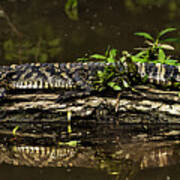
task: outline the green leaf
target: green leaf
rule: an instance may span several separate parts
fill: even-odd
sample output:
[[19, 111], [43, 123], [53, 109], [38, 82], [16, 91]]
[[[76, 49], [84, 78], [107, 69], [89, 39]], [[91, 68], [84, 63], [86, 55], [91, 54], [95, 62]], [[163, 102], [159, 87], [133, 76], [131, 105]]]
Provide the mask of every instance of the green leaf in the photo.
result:
[[164, 49], [159, 49], [158, 59], [161, 60], [165, 60], [166, 58], [166, 56], [163, 50]]
[[144, 43], [150, 46], [153, 46], [154, 44], [154, 43], [148, 40], [144, 40], [146, 41]]
[[99, 54], [94, 54], [89, 57], [91, 58], [104, 60], [107, 58], [103, 55]]
[[88, 61], [90, 59], [83, 57], [85, 58], [81, 57], [83, 58], [78, 58], [75, 60], [80, 61]]
[[145, 32], [138, 32], [133, 34], [136, 34], [134, 35], [145, 37], [143, 38], [148, 39], [154, 41], [154, 38], [149, 34]]
[[120, 63], [121, 61], [122, 63], [126, 61], [126, 57], [122, 56], [120, 59]]
[[99, 90], [100, 93], [102, 91], [105, 90], [105, 87], [101, 87], [97, 89]]
[[[148, 50], [146, 50], [141, 52], [140, 52], [135, 55], [135, 57], [144, 57], [146, 54], [147, 56]], [[132, 55], [132, 57], [133, 57], [133, 56]]]
[[143, 63], [148, 61], [149, 60], [145, 58], [141, 58], [134, 56], [132, 56], [132, 61], [135, 62], [139, 62]]
[[120, 86], [116, 85], [113, 87], [113, 90], [117, 91], [121, 91], [122, 89]]
[[174, 50], [176, 49], [172, 46], [168, 44], [160, 44], [159, 43], [158, 48], [162, 48], [168, 50]]
[[16, 135], [16, 133], [19, 128], [18, 124], [13, 130], [12, 133], [15, 137]]
[[103, 78], [107, 80], [111, 78], [114, 74], [114, 73], [115, 72], [111, 71], [108, 73], [102, 75], [104, 75]]
[[116, 62], [115, 61], [115, 59], [113, 58], [109, 58], [111, 57], [107, 58], [107, 62], [112, 63]]
[[128, 89], [129, 85], [127, 81], [123, 80], [122, 79], [123, 85], [126, 89], [127, 87]]
[[180, 38], [167, 38], [163, 40], [160, 41], [164, 43], [164, 42], [168, 42], [172, 43], [170, 42], [180, 43]]
[[111, 58], [115, 58], [117, 55], [117, 49], [111, 49], [109, 53], [109, 57]]
[[116, 82], [108, 82], [107, 85], [111, 87], [114, 87], [115, 83]]
[[71, 140], [73, 141], [63, 142], [58, 142], [58, 145], [62, 146], [66, 146], [75, 147], [78, 145], [79, 141], [75, 140]]
[[149, 61], [152, 62], [156, 64], [157, 63], [162, 63], [161, 60], [153, 60]]
[[180, 88], [180, 82], [176, 82], [175, 81], [174, 86]]
[[114, 82], [108, 82], [107, 85], [113, 89], [113, 90], [118, 91], [122, 90], [123, 89]]
[[179, 61], [170, 59], [169, 60], [165, 60], [165, 63], [171, 65], [177, 65], [175, 64]]
[[104, 73], [102, 71], [98, 71], [97, 74], [99, 78], [100, 76], [100, 78], [104, 76]]
[[176, 28], [167, 28], [163, 30], [158, 34], [157, 39], [158, 39], [165, 34], [169, 32], [176, 31]]
[[105, 56], [108, 57], [109, 55], [110, 47], [109, 44], [105, 52]]

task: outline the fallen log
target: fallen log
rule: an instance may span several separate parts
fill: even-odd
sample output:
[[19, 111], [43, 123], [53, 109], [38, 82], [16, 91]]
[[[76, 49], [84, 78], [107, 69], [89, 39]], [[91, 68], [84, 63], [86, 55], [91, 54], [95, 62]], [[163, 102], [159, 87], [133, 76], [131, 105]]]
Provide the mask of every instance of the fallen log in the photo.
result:
[[67, 119], [67, 113], [69, 113], [71, 117], [71, 120], [79, 118], [84, 119], [89, 118], [99, 120], [113, 120], [124, 123], [179, 123], [180, 117], [180, 101], [179, 92], [177, 91], [160, 90], [146, 86], [136, 86], [134, 91], [123, 91], [118, 94], [111, 96], [102, 96], [94, 95], [86, 97], [74, 99], [70, 101], [62, 103], [57, 103], [56, 100], [59, 96], [58, 92], [54, 92], [44, 93], [40, 92], [24, 94], [22, 93], [14, 93], [8, 96], [7, 99], [1, 102], [0, 112], [0, 116], [1, 122], [21, 122], [33, 121], [37, 119], [44, 122], [52, 122]]

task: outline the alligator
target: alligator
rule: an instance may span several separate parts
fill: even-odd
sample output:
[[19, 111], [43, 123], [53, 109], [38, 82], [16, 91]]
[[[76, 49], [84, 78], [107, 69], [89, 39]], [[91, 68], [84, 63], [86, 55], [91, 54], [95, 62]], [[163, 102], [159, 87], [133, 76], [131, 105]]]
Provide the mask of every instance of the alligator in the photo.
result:
[[[122, 63], [119, 61], [115, 63], [97, 62], [92, 62], [56, 63], [34, 63], [18, 65], [4, 66], [0, 66], [0, 100], [7, 96], [9, 90], [13, 90], [42, 89], [63, 89], [57, 101], [59, 102], [76, 97], [87, 96], [94, 92], [98, 92], [96, 86], [95, 88], [95, 83], [98, 79], [97, 71], [103, 72], [106, 67], [114, 66], [116, 70], [120, 76], [125, 74], [130, 80], [138, 76], [143, 79], [153, 84], [165, 86], [170, 85], [175, 88], [174, 84], [176, 84], [176, 88], [179, 89], [180, 77], [180, 66], [175, 66], [164, 64], [156, 63], [158, 64], [150, 63], [132, 63], [134, 67], [132, 68], [128, 68], [130, 67], [128, 63]], [[133, 71], [130, 69], [134, 69]], [[117, 79], [117, 77], [114, 78]]]

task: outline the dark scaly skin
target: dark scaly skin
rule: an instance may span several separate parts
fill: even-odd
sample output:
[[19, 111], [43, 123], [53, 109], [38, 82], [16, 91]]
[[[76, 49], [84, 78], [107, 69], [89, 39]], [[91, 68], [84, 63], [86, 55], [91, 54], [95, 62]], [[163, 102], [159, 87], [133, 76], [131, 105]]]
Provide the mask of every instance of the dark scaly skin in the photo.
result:
[[[147, 77], [147, 79], [150, 83], [154, 83], [155, 84], [164, 86], [168, 85], [172, 85], [172, 87], [175, 83], [179, 83], [180, 81], [180, 66], [175, 66], [164, 64], [156, 63], [158, 64], [150, 63], [136, 63], [136, 64], [138, 68], [138, 75], [139, 73], [141, 78]], [[180, 85], [179, 87], [175, 87], [178, 89], [180, 88]]]
[[[9, 67], [0, 67], [2, 74], [0, 80], [1, 86], [6, 83], [6, 89], [64, 89], [64, 93], [60, 95], [59, 100], [63, 100], [84, 95], [88, 95], [94, 90], [93, 83], [97, 78], [97, 71], [102, 71], [107, 64], [98, 62], [91, 62], [87, 63], [48, 63], [40, 64], [36, 63], [19, 65], [13, 65]], [[122, 66], [117, 65], [122, 72]], [[4, 91], [1, 96], [6, 93]], [[8, 71], [4, 69], [9, 68]]]
[[[0, 99], [6, 96], [6, 89], [64, 89], [64, 93], [59, 96], [58, 101], [62, 101], [74, 97], [80, 97], [84, 95], [89, 95], [95, 90], [94, 83], [97, 79], [97, 71], [103, 71], [106, 66], [113, 65], [109, 63], [95, 62], [88, 62], [86, 63], [42, 63], [44, 64], [35, 63], [18, 65], [4, 66], [0, 66]], [[162, 64], [144, 63], [134, 63], [137, 71], [132, 73], [139, 75], [142, 78], [146, 77], [149, 82], [160, 85], [172, 85], [180, 82], [180, 66], [174, 66]], [[117, 68], [119, 72], [128, 71], [128, 66], [125, 64], [118, 63], [114, 64]]]

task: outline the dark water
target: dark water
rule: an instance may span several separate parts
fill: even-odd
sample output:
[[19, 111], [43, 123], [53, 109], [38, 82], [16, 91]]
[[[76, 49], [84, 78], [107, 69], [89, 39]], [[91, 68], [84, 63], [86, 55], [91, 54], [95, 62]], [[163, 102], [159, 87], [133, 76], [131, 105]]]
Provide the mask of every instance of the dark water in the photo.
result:
[[[114, 180], [119, 178], [109, 176], [104, 172], [102, 172], [90, 169], [80, 168], [75, 168], [73, 169], [69, 172], [68, 170], [61, 168], [47, 168], [41, 169], [25, 167], [13, 167], [5, 165], [3, 165], [0, 170], [2, 180], [3, 179], [4, 179], [24, 180], [25, 177], [28, 180], [43, 180], [50, 179], [55, 180], [59, 179], [68, 180], [83, 180], [85, 179], [90, 180], [94, 179], [99, 180]], [[166, 180], [168, 179], [179, 180], [180, 175], [179, 170], [179, 165], [168, 168], [164, 168], [150, 169], [143, 171], [139, 174], [137, 175], [136, 180]], [[8, 168], [8, 172], [7, 174], [7, 170]]]
[[[0, 47], [1, 64], [20, 63], [30, 61], [42, 62], [49, 61], [75, 61], [76, 58], [95, 53], [104, 53], [108, 45], [119, 50], [128, 50], [133, 53], [133, 48], [142, 46], [144, 39], [133, 35], [134, 32], [145, 31], [155, 35], [161, 30], [167, 27], [175, 27], [178, 29], [180, 25], [179, 22], [180, 14], [179, 10], [180, 2], [177, 0], [170, 1], [166, 0], [157, 1], [109, 0], [94, 0], [90, 1], [86, 0], [79, 0], [78, 9], [68, 7], [71, 9], [65, 12], [66, 0], [56, 0], [48, 1], [40, 0], [26, 1], [16, 0], [14, 1], [2, 1], [1, 4], [2, 7], [0, 23], [1, 27], [0, 32]], [[175, 44], [176, 50], [174, 54], [178, 57], [180, 50], [178, 44]], [[180, 33], [178, 30], [175, 34], [171, 33], [172, 37], [178, 37]], [[74, 15], [74, 11], [77, 11], [78, 15]]]
[[[97, 170], [82, 168], [75, 168], [70, 170], [63, 168], [43, 168], [43, 169], [24, 167], [15, 167], [4, 165], [3, 165], [0, 170], [2, 180], [3, 179], [4, 179], [25, 180], [23, 179], [32, 180], [43, 180], [50, 179], [54, 180], [58, 179], [69, 180], [83, 180], [85, 179], [89, 180], [94, 179], [101, 180], [107, 180], [114, 179], [108, 175], [106, 174], [108, 173], [97, 171]], [[8, 168], [8, 172], [7, 174], [7, 170]]]
[[[29, 1], [25, 0], [2, 0], [0, 3], [1, 7], [0, 16], [0, 64], [6, 64], [32, 62], [51, 62], [74, 61], [79, 57], [83, 57], [95, 53], [104, 53], [108, 45], [119, 50], [128, 50], [133, 53], [133, 48], [142, 46], [144, 40], [133, 35], [134, 32], [145, 31], [154, 35], [164, 28], [169, 27], [180, 27], [180, 0], [158, 0], [154, 1], [138, 0], [79, 0], [78, 9], [68, 8], [71, 10], [65, 12], [66, 0], [33, 0]], [[94, 156], [100, 158], [97, 164], [108, 167], [98, 167], [82, 165], [70, 168], [54, 167], [33, 167], [19, 166], [15, 167], [11, 165], [1, 164], [0, 173], [0, 179], [61, 179], [88, 179], [94, 179], [101, 180], [112, 179], [163, 180], [176, 180], [180, 179], [179, 162], [179, 146], [172, 140], [172, 145], [168, 145], [167, 151], [163, 151], [164, 147], [167, 147], [166, 143], [161, 146], [158, 142], [145, 151], [139, 148], [145, 144], [142, 142], [137, 146], [129, 145], [128, 136], [121, 138], [117, 134], [119, 129], [111, 131], [117, 133], [109, 133], [112, 139], [108, 141], [100, 141], [103, 146], [103, 152], [98, 157], [99, 147], [92, 150]], [[125, 163], [109, 155], [109, 153], [115, 152], [125, 146], [125, 156], [130, 152], [132, 162], [134, 163], [127, 172], [127, 165], [124, 170], [121, 166]], [[158, 148], [157, 156], [159, 151], [162, 151], [169, 156], [161, 159], [159, 157], [157, 165], [153, 160], [147, 160], [148, 164], [143, 168], [138, 170], [133, 167], [140, 167], [143, 157], [148, 157], [147, 153], [151, 155]], [[176, 48], [174, 56], [180, 55], [180, 45], [174, 44]], [[170, 35], [178, 37], [180, 34], [180, 30]], [[102, 134], [100, 137], [106, 139], [106, 134]], [[99, 163], [99, 161], [104, 161], [107, 163]], [[134, 156], [133, 152], [139, 156]]]

